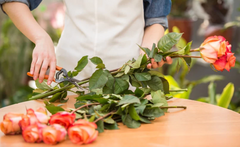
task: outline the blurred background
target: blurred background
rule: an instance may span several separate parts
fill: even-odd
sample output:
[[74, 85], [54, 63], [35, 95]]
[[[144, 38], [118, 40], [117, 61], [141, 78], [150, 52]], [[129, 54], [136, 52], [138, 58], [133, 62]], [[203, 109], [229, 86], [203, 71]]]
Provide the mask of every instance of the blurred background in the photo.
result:
[[[171, 12], [168, 17], [169, 23], [169, 32], [180, 32], [184, 33], [182, 38], [176, 48], [181, 48], [191, 41], [192, 41], [192, 48], [198, 48], [201, 44], [208, 36], [219, 35], [224, 36], [232, 45], [232, 50], [237, 58], [235, 68], [231, 69], [231, 71], [215, 72], [208, 64], [204, 63], [202, 59], [195, 60], [194, 59], [190, 69], [183, 65], [180, 69], [176, 68], [176, 64], [182, 64], [182, 62], [175, 59], [172, 65], [165, 65], [161, 70], [166, 75], [171, 85], [171, 88], [188, 88], [188, 92], [184, 92], [179, 94], [171, 94], [175, 97], [196, 100], [213, 104], [218, 105], [218, 99], [224, 97], [231, 102], [226, 107], [236, 112], [240, 112], [240, 33], [240, 0], [172, 0], [172, 7]], [[16, 28], [6, 15], [1, 12], [0, 15], [0, 107], [28, 100], [32, 95], [33, 86], [31, 86], [33, 81], [25, 74], [30, 70], [31, 56], [34, 45], [20, 32]], [[56, 46], [57, 44], [64, 26], [64, 13], [65, 9], [64, 4], [61, 0], [44, 0], [39, 7], [32, 12], [34, 16], [39, 23], [50, 35]]]

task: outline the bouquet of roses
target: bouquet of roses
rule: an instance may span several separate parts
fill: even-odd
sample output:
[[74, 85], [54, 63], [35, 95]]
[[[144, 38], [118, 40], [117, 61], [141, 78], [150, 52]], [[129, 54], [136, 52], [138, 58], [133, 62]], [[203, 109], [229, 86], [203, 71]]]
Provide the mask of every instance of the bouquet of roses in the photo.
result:
[[[153, 58], [157, 63], [169, 56], [172, 58], [181, 58], [189, 67], [193, 58], [202, 58], [212, 66], [216, 70], [222, 71], [225, 69], [229, 71], [234, 65], [236, 59], [234, 55], [231, 51], [231, 46], [222, 36], [215, 36], [207, 38], [198, 49], [191, 49], [191, 42], [181, 49], [173, 51], [171, 50], [178, 42], [182, 35], [181, 33], [168, 33], [160, 39], [157, 45], [153, 44], [152, 49], [140, 47], [146, 54], [140, 56], [136, 59], [129, 60], [121, 68], [110, 71], [106, 69], [102, 60], [98, 57], [94, 57], [89, 60], [96, 65], [96, 70], [91, 77], [82, 80], [77, 84], [85, 90], [75, 92], [77, 96], [76, 99], [75, 108], [68, 112], [62, 108], [51, 103], [58, 101], [63, 103], [67, 101], [67, 91], [71, 91], [76, 86], [68, 82], [60, 83], [53, 87], [49, 86], [44, 82], [40, 84], [37, 80], [36, 83], [37, 87], [33, 92], [38, 94], [29, 99], [32, 100], [43, 98], [48, 98], [49, 100], [45, 102], [47, 110], [53, 114], [49, 121], [43, 121], [53, 126], [42, 125], [42, 122], [32, 121], [34, 123], [21, 123], [27, 118], [21, 114], [16, 114], [17, 119], [11, 119], [7, 116], [4, 117], [4, 120], [1, 124], [1, 130], [6, 134], [19, 133], [22, 129], [22, 133], [25, 139], [29, 137], [26, 133], [32, 130], [38, 131], [34, 133], [40, 136], [32, 142], [39, 142], [42, 140], [47, 143], [54, 144], [61, 141], [67, 133], [65, 129], [67, 129], [69, 138], [75, 143], [89, 143], [96, 139], [98, 132], [102, 132], [106, 129], [118, 129], [118, 121], [130, 128], [137, 128], [141, 126], [141, 123], [149, 123], [156, 118], [164, 115], [168, 108], [187, 108], [184, 106], [168, 106], [167, 100], [171, 98], [168, 94], [171, 92], [180, 92], [186, 90], [170, 90], [168, 81], [164, 77], [162, 73], [156, 70], [148, 69], [147, 66]], [[88, 59], [85, 55], [79, 61], [74, 71], [71, 71], [67, 74], [71, 77], [76, 76], [88, 64]], [[56, 140], [51, 141], [51, 131], [48, 130], [55, 130], [60, 132]], [[20, 120], [20, 129], [15, 125], [9, 131], [8, 127], [13, 125], [13, 120]], [[200, 52], [201, 56], [194, 56], [188, 55], [192, 52]], [[136, 90], [129, 90], [130, 84]], [[72, 116], [65, 120], [66, 115]], [[59, 125], [52, 125], [57, 123]]]

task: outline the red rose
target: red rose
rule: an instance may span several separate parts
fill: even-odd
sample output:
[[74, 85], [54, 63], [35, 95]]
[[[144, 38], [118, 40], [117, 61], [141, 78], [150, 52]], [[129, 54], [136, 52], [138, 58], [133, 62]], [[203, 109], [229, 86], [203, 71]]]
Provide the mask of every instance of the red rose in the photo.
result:
[[57, 113], [53, 115], [50, 117], [49, 124], [59, 124], [65, 127], [66, 128], [67, 128], [73, 124], [75, 120], [76, 115], [73, 113], [64, 112], [61, 112]]

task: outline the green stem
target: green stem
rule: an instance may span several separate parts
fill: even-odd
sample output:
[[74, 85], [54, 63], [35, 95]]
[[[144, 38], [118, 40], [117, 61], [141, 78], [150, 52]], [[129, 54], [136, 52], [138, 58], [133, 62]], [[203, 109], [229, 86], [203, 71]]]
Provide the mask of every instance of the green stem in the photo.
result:
[[197, 56], [185, 55], [175, 55], [173, 56], [169, 56], [172, 58], [184, 57], [187, 58], [203, 58], [201, 56]]
[[185, 106], [162, 106], [160, 107], [161, 109], [168, 108], [180, 108], [187, 109], [187, 107]]
[[[75, 87], [76, 86], [72, 84], [55, 90], [49, 92], [36, 95], [28, 99], [30, 100], [34, 100], [47, 97], [56, 93], [59, 92], [66, 90], [68, 90]], [[81, 85], [84, 84], [88, 82], [88, 80], [84, 81], [82, 81], [77, 84]]]
[[101, 103], [89, 103], [91, 104], [86, 104], [82, 106], [78, 107], [78, 108], [71, 112], [72, 113], [76, 112], [76, 111], [88, 106], [95, 105], [99, 105]]
[[175, 90], [169, 90], [169, 92], [177, 92], [188, 91], [188, 89], [179, 89]]
[[113, 111], [95, 120], [94, 123], [99, 122], [97, 121], [101, 120], [106, 117], [110, 115], [115, 113], [115, 111]]

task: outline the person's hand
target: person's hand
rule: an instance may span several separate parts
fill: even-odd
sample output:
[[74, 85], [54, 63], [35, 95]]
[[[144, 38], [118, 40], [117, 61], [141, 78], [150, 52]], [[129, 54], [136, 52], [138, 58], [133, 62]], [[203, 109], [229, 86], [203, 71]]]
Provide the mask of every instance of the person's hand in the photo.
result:
[[[147, 66], [148, 69], [154, 68], [153, 69], [161, 67], [165, 64], [172, 64], [172, 58], [168, 56], [167, 55], [166, 60], [163, 60], [162, 58], [161, 62], [155, 62], [154, 59], [151, 59], [151, 64], [150, 62]], [[141, 49], [140, 52], [141, 55], [145, 54], [145, 51], [144, 53]]]
[[49, 85], [53, 81], [56, 69], [56, 59], [54, 46], [52, 41], [50, 37], [48, 35], [36, 41], [36, 45], [33, 51], [32, 56], [32, 61], [30, 71], [31, 74], [33, 74], [33, 79], [35, 80], [39, 78], [39, 79], [40, 84], [43, 80], [45, 75], [48, 68], [50, 68], [49, 76], [47, 84]]
[[172, 58], [168, 56], [167, 55], [166, 60], [167, 61], [161, 60], [161, 62], [155, 62], [154, 59], [151, 59], [151, 64], [150, 62], [147, 66], [148, 69], [154, 68], [153, 69], [161, 67], [165, 64], [172, 64]]

